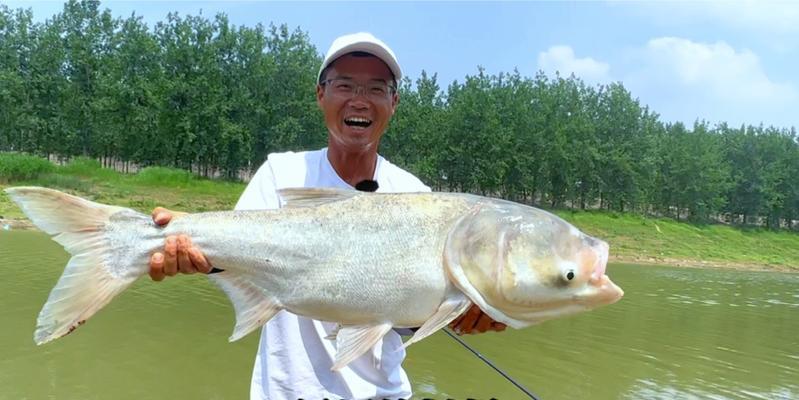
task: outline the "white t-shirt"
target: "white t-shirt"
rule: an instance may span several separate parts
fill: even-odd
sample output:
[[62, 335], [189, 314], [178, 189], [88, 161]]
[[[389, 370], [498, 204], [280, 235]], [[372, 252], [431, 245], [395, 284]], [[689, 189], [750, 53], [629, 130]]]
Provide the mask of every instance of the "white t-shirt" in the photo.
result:
[[[401, 364], [405, 356], [404, 350], [396, 351], [402, 345], [400, 335], [391, 331], [369, 351], [336, 373], [330, 370], [336, 355], [336, 341], [324, 338], [332, 333], [337, 324], [317, 321], [298, 316], [282, 310], [264, 326], [254, 367], [251, 386], [251, 399], [288, 400], [306, 399], [408, 399], [411, 395], [411, 385]], [[254, 175], [236, 205], [236, 210], [271, 209], [281, 207], [276, 189], [296, 187], [327, 187], [355, 189], [339, 177], [328, 160], [326, 149], [297, 153], [273, 153]], [[378, 192], [419, 192], [431, 190], [416, 177], [378, 156], [374, 179], [379, 183]]]

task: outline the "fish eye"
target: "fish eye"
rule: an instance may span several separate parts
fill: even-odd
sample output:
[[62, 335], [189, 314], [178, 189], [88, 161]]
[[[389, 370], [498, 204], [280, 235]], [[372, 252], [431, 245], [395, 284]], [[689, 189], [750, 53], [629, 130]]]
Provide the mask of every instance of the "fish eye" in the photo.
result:
[[567, 280], [571, 281], [575, 276], [574, 272], [570, 270], [570, 271], [567, 272], [566, 276]]

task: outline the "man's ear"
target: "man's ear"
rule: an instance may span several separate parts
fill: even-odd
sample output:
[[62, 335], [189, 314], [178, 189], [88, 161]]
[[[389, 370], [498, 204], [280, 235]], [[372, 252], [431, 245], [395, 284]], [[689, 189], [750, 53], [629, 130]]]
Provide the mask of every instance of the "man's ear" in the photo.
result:
[[322, 85], [318, 84], [316, 86], [316, 98], [318, 106], [321, 108], [321, 103], [324, 97], [324, 88]]
[[400, 97], [398, 92], [395, 92], [392, 96], [392, 116], [396, 110], [396, 108], [399, 104], [400, 100]]

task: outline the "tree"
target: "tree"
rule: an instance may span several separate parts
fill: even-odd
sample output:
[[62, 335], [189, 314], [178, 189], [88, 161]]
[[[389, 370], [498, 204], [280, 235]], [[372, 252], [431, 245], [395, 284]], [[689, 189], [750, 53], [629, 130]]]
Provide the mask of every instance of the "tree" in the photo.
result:
[[381, 153], [395, 163], [407, 168], [425, 182], [438, 189], [443, 188], [446, 183], [442, 158], [444, 142], [444, 105], [443, 94], [438, 84], [436, 75], [429, 76], [423, 71], [413, 87], [409, 78], [404, 78], [399, 86], [400, 102], [388, 130], [381, 141]]

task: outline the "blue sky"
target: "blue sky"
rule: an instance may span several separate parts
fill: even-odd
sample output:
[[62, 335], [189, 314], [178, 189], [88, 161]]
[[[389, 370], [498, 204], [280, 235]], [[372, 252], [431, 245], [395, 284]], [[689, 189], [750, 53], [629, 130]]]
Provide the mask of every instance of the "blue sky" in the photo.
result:
[[[305, 30], [321, 53], [337, 35], [358, 31], [370, 31], [390, 45], [397, 55], [406, 75], [415, 78], [424, 70], [437, 74], [442, 87], [477, 71], [478, 64], [490, 73], [509, 72], [516, 68], [524, 75], [533, 76], [539, 69], [553, 75], [556, 70], [566, 75], [573, 73], [592, 85], [620, 81], [642, 102], [660, 114], [663, 121], [682, 121], [690, 125], [698, 118], [714, 123], [727, 122], [734, 126], [742, 124], [760, 124], [799, 128], [799, 1], [655, 2], [600, 1], [594, 2], [443, 2], [439, 3], [395, 2], [248, 2], [240, 1], [188, 2], [104, 1], [102, 5], [118, 16], [125, 17], [135, 11], [151, 24], [164, 19], [169, 11], [211, 17], [218, 12], [225, 12], [234, 24], [252, 26], [258, 23], [283, 23]], [[62, 2], [2, 1], [13, 8], [31, 7], [37, 20], [43, 20], [61, 10]]]

